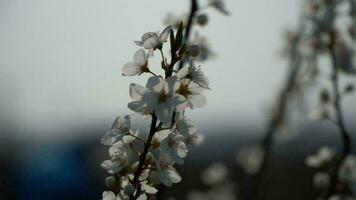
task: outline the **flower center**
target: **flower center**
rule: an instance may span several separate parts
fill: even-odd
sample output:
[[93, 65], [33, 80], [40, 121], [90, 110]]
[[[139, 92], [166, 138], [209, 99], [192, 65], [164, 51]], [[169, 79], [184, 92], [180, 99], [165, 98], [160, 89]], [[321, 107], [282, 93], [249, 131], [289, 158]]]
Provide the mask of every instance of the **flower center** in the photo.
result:
[[148, 62], [146, 61], [144, 65], [142, 65], [140, 69], [141, 71], [141, 73], [149, 72], [150, 71], [148, 67]]
[[189, 72], [186, 76], [186, 78], [191, 79], [193, 79], [193, 76], [191, 72]]
[[127, 127], [123, 124], [118, 125], [120, 126], [115, 127], [114, 131], [117, 133], [125, 134], [129, 131]]
[[186, 97], [192, 94], [193, 93], [189, 90], [188, 85], [184, 84], [181, 84], [177, 91], [177, 93], [183, 95], [185, 97]]
[[158, 101], [160, 102], [164, 102], [168, 99], [168, 95], [166, 94], [164, 90], [160, 90], [162, 91], [158, 94]]
[[119, 150], [116, 150], [116, 151], [112, 153], [111, 159], [112, 161], [116, 161], [123, 162], [125, 160], [125, 156], [123, 152]]

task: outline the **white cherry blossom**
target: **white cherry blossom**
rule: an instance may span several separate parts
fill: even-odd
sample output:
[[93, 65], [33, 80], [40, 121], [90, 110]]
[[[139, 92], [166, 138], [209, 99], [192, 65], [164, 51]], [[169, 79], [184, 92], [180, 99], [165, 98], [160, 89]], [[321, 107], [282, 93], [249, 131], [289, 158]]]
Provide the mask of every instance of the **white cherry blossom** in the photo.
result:
[[176, 124], [176, 128], [181, 135], [186, 136], [192, 135], [196, 133], [197, 131], [197, 129], [194, 123], [186, 117], [184, 115], [182, 118], [178, 120]]
[[113, 174], [114, 174], [120, 171], [122, 168], [118, 162], [115, 162], [111, 160], [106, 160], [101, 163], [101, 167], [106, 170], [107, 170], [108, 173]]
[[[200, 43], [186, 43], [183, 38], [184, 32], [174, 33], [177, 37], [171, 37], [172, 44], [176, 43], [178, 47], [171, 45], [171, 52], [176, 51], [176, 57], [166, 58], [163, 52], [163, 48], [169, 37], [174, 31], [171, 24], [161, 32], [148, 32], [142, 35], [141, 40], [134, 43], [144, 48], [135, 51], [132, 61], [125, 64], [122, 68], [123, 76], [130, 76], [140, 75], [147, 72], [154, 75], [148, 79], [145, 87], [131, 82], [129, 89], [129, 95], [133, 100], [127, 105], [131, 110], [153, 120], [144, 138], [135, 131], [131, 130], [130, 116], [117, 117], [114, 122], [110, 131], [102, 137], [102, 143], [109, 146], [109, 153], [110, 159], [102, 161], [101, 166], [111, 175], [105, 179], [106, 186], [114, 192], [108, 191], [103, 192], [103, 200], [116, 200], [136, 198], [140, 200], [146, 200], [149, 195], [155, 195], [158, 191], [155, 186], [161, 185], [170, 186], [181, 181], [181, 177], [173, 166], [177, 163], [182, 164], [188, 152], [187, 144], [198, 144], [202, 139], [194, 124], [184, 116], [186, 108], [198, 108], [206, 104], [206, 98], [201, 94], [204, 89], [209, 89], [209, 83], [199, 67], [194, 66], [192, 59], [198, 59], [202, 56], [205, 58], [211, 54], [205, 42], [201, 48]], [[150, 71], [148, 65], [149, 59], [157, 49], [161, 51], [162, 61], [161, 65], [166, 78], [161, 77]], [[199, 15], [193, 24], [203, 25], [207, 23], [207, 17], [204, 13]], [[176, 63], [190, 61], [190, 65], [178, 71], [172, 70]], [[180, 25], [182, 21], [174, 22], [174, 26]], [[215, 2], [210, 4], [214, 6]]]
[[139, 75], [145, 72], [149, 72], [148, 64], [148, 60], [149, 56], [145, 51], [144, 49], [140, 49], [136, 51], [133, 57], [133, 61], [127, 63], [122, 67], [122, 71], [124, 76], [132, 76]]
[[319, 167], [324, 164], [328, 162], [333, 158], [335, 153], [331, 148], [327, 147], [321, 147], [316, 154], [311, 155], [306, 158], [305, 162], [307, 166], [312, 167]]
[[202, 93], [204, 89], [194, 82], [193, 82], [188, 79], [183, 79], [177, 91], [177, 93], [184, 97], [184, 102], [179, 105], [178, 110], [184, 110], [187, 106], [191, 109], [203, 107], [207, 102], [206, 98], [205, 96], [200, 93]]
[[160, 78], [162, 77], [153, 76], [149, 78], [146, 87], [148, 89], [142, 89], [144, 88], [135, 84], [130, 86], [130, 93], [131, 97], [134, 101], [129, 103], [128, 106], [132, 111], [143, 113], [155, 113], [158, 119], [162, 122], [166, 122], [170, 120], [174, 110], [176, 110], [176, 107], [184, 101], [184, 99], [181, 95], [175, 94], [179, 86], [179, 83], [176, 76], [173, 76], [166, 79]]
[[178, 71], [177, 76], [177, 77], [181, 79], [186, 78], [196, 83], [200, 86], [206, 89], [209, 89], [209, 81], [202, 71], [200, 66], [196, 67], [192, 61], [191, 61], [189, 65], [184, 66], [183, 68]]
[[109, 148], [109, 154], [111, 158], [110, 160], [105, 160], [101, 165], [103, 168], [107, 170], [109, 174], [114, 174], [120, 171], [125, 167], [132, 163], [136, 156], [136, 152], [135, 151], [131, 146], [126, 143], [122, 141], [119, 141], [115, 143]]
[[183, 164], [183, 158], [185, 158], [187, 156], [188, 150], [184, 141], [184, 139], [183, 135], [175, 133], [171, 133], [163, 140], [160, 147], [162, 152], [168, 153], [171, 159], [175, 162], [180, 163], [178, 164]]
[[112, 161], [117, 161], [123, 165], [125, 165], [127, 163], [129, 155], [128, 157], [127, 153], [128, 155], [128, 147], [121, 141], [119, 141], [115, 143], [109, 148], [109, 153]]
[[148, 184], [148, 181], [142, 181], [140, 182], [142, 190], [146, 193], [149, 194], [156, 194], [158, 191], [156, 188]]
[[145, 48], [146, 49], [151, 49], [153, 50], [162, 48], [163, 43], [167, 42], [168, 36], [169, 36], [172, 29], [172, 25], [169, 25], [163, 30], [161, 34], [153, 32], [148, 32], [142, 35], [141, 40], [142, 41], [135, 41], [136, 44]]
[[156, 166], [157, 170], [152, 173], [153, 178], [157, 179], [166, 186], [170, 187], [173, 183], [177, 183], [181, 181], [181, 177], [178, 173], [173, 166], [174, 162], [171, 159], [167, 154], [160, 154], [158, 161], [156, 158]]
[[120, 139], [125, 135], [130, 133], [130, 125], [131, 127], [130, 116], [128, 115], [123, 116], [125, 117], [118, 116], [114, 121], [112, 125], [111, 130], [104, 135], [101, 140], [102, 144], [107, 145], [111, 145], [115, 143], [116, 141]]

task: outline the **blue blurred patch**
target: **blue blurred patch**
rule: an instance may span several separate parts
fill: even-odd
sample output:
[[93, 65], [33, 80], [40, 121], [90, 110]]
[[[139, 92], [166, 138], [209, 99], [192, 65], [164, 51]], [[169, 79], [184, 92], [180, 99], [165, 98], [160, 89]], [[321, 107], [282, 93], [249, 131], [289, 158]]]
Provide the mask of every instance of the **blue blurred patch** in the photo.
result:
[[91, 192], [92, 180], [90, 180], [90, 173], [81, 155], [74, 146], [62, 145], [45, 145], [40, 147], [21, 167], [20, 173], [18, 177], [18, 182], [21, 195], [20, 199], [33, 200], [46, 200], [83, 199], [94, 199]]

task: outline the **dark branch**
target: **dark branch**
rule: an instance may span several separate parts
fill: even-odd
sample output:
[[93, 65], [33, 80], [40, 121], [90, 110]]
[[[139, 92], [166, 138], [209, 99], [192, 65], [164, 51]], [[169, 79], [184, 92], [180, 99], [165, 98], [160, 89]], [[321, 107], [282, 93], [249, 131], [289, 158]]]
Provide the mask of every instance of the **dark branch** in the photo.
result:
[[254, 175], [250, 177], [246, 182], [246, 192], [243, 199], [258, 199], [260, 187], [262, 181], [266, 173], [270, 158], [273, 145], [274, 134], [280, 126], [284, 123], [285, 119], [288, 102], [291, 93], [293, 92], [297, 82], [297, 77], [301, 64], [302, 59], [297, 46], [301, 36], [298, 36], [293, 45], [291, 55], [291, 62], [289, 70], [287, 73], [287, 78], [285, 81], [284, 88], [282, 88], [276, 101], [275, 110], [272, 117], [269, 122], [265, 137], [263, 139], [260, 144], [264, 152], [263, 159], [261, 163], [260, 170]]
[[[196, 13], [199, 9], [198, 0], [191, 0], [191, 8], [187, 24], [185, 28], [184, 38], [184, 42], [187, 43], [189, 40], [193, 24], [193, 21]], [[182, 61], [179, 63], [178, 70], [182, 68], [184, 64], [184, 61]]]
[[149, 134], [147, 138], [147, 140], [144, 146], [144, 149], [140, 157], [139, 163], [137, 169], [134, 174], [134, 178], [132, 182], [133, 186], [137, 189], [135, 195], [130, 195], [130, 200], [134, 200], [138, 198], [140, 196], [141, 190], [140, 184], [139, 181], [139, 177], [142, 172], [144, 163], [145, 160], [150, 148], [152, 139], [156, 131], [156, 128], [157, 118], [154, 113], [153, 115], [152, 113], [152, 119]]
[[339, 88], [339, 73], [336, 55], [334, 50], [335, 36], [336, 35], [332, 34], [332, 41], [329, 49], [332, 59], [332, 84], [333, 90], [335, 97], [334, 108], [336, 115], [336, 123], [339, 128], [342, 138], [342, 150], [340, 158], [338, 159], [334, 169], [333, 170], [330, 175], [330, 185], [328, 191], [326, 195], [326, 199], [332, 196], [336, 192], [338, 183], [338, 176], [340, 168], [346, 158], [351, 152], [351, 147], [352, 141], [350, 135], [347, 131], [344, 123], [342, 107], [341, 102], [341, 96]]

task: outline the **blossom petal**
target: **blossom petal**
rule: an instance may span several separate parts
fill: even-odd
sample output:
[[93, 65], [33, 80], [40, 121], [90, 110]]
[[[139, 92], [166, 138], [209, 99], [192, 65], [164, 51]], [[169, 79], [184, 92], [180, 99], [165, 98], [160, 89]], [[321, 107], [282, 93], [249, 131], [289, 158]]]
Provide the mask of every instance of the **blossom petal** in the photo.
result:
[[116, 198], [115, 194], [111, 191], [104, 191], [102, 195], [102, 200], [116, 200]]
[[146, 53], [144, 49], [140, 49], [136, 51], [133, 58], [135, 63], [140, 66], [141, 66], [145, 65], [147, 60]]
[[156, 194], [158, 191], [156, 188], [147, 184], [143, 184], [145, 185], [142, 185], [143, 190], [148, 194]]
[[152, 37], [143, 42], [143, 47], [147, 49], [153, 49], [159, 47], [162, 43], [158, 37]]
[[183, 111], [188, 105], [188, 101], [185, 100], [187, 99], [183, 96], [181, 95], [177, 95], [173, 98], [172, 102], [173, 106], [174, 104], [177, 111]]
[[109, 148], [109, 152], [110, 156], [112, 156], [119, 151], [121, 151], [122, 147], [123, 149], [123, 145], [122, 141], [119, 141], [115, 143]]
[[185, 158], [187, 156], [188, 150], [184, 142], [180, 142], [177, 149], [177, 155], [182, 158]]
[[144, 34], [143, 34], [141, 38], [142, 42], [143, 42], [152, 37], [158, 36], [157, 35], [157, 34], [153, 32], [148, 32]]
[[114, 162], [110, 160], [106, 160], [102, 162], [101, 165], [102, 168], [108, 171], [108, 173], [113, 174], [114, 174], [118, 172], [122, 169], [121, 168], [117, 162]]
[[178, 173], [174, 168], [170, 168], [172, 169], [169, 169], [169, 176], [173, 184], [174, 183], [179, 183], [181, 181], [181, 177]]
[[170, 173], [167, 168], [166, 170], [160, 171], [158, 175], [159, 175], [159, 178], [162, 183], [166, 186], [170, 187], [172, 186], [172, 182], [170, 177]]
[[111, 145], [115, 143], [120, 135], [119, 135], [116, 133], [112, 131], [110, 131], [102, 137], [101, 142], [102, 144], [107, 145]]
[[147, 200], [147, 195], [144, 193], [140, 195], [137, 199], [138, 200]]
[[131, 98], [135, 101], [137, 101], [141, 99], [144, 94], [145, 94], [147, 90], [146, 88], [134, 83], [131, 83], [129, 87], [129, 94]]
[[140, 67], [137, 63], [133, 62], [129, 62], [127, 63], [122, 67], [122, 71], [124, 76], [132, 76], [137, 75], [141, 73], [141, 65]]
[[145, 93], [142, 98], [142, 101], [145, 102], [145, 108], [147, 113], [152, 113], [157, 106], [159, 102], [158, 103], [158, 99], [156, 93], [152, 91], [149, 91]]
[[164, 29], [160, 35], [160, 38], [162, 42], [166, 42], [168, 38], [168, 36], [169, 36], [172, 29], [172, 25], [167, 26], [165, 29]]
[[161, 103], [157, 109], [156, 107], [155, 113], [158, 119], [162, 122], [167, 122], [171, 120], [171, 117], [173, 113], [173, 109], [170, 107], [164, 104], [162, 105]]
[[149, 49], [147, 54], [147, 58], [150, 58], [154, 56], [154, 52], [153, 54], [154, 50], [153, 49]]
[[185, 66], [179, 70], [177, 74], [176, 74], [179, 79], [185, 78], [188, 74], [189, 72], [189, 66], [187, 65]]
[[205, 96], [201, 94], [196, 94], [198, 95], [191, 95], [187, 98], [189, 98], [189, 106], [192, 110], [194, 108], [199, 108], [203, 106], [207, 103], [207, 100]]
[[199, 94], [203, 92], [204, 90], [201, 86], [196, 83], [192, 82], [189, 84], [189, 91], [193, 93], [194, 94]]
[[149, 78], [146, 85], [147, 88], [154, 91], [158, 93], [161, 92], [161, 91], [164, 87], [164, 80], [162, 78], [155, 76], [153, 76]]
[[168, 78], [165, 81], [167, 84], [165, 88], [166, 93], [168, 93], [172, 95], [178, 90], [180, 84], [179, 83], [176, 76], [172, 76]]
[[128, 104], [128, 108], [129, 108], [134, 111], [137, 112], [142, 113], [146, 113], [147, 107], [147, 105], [142, 101], [133, 101], [129, 103]]

